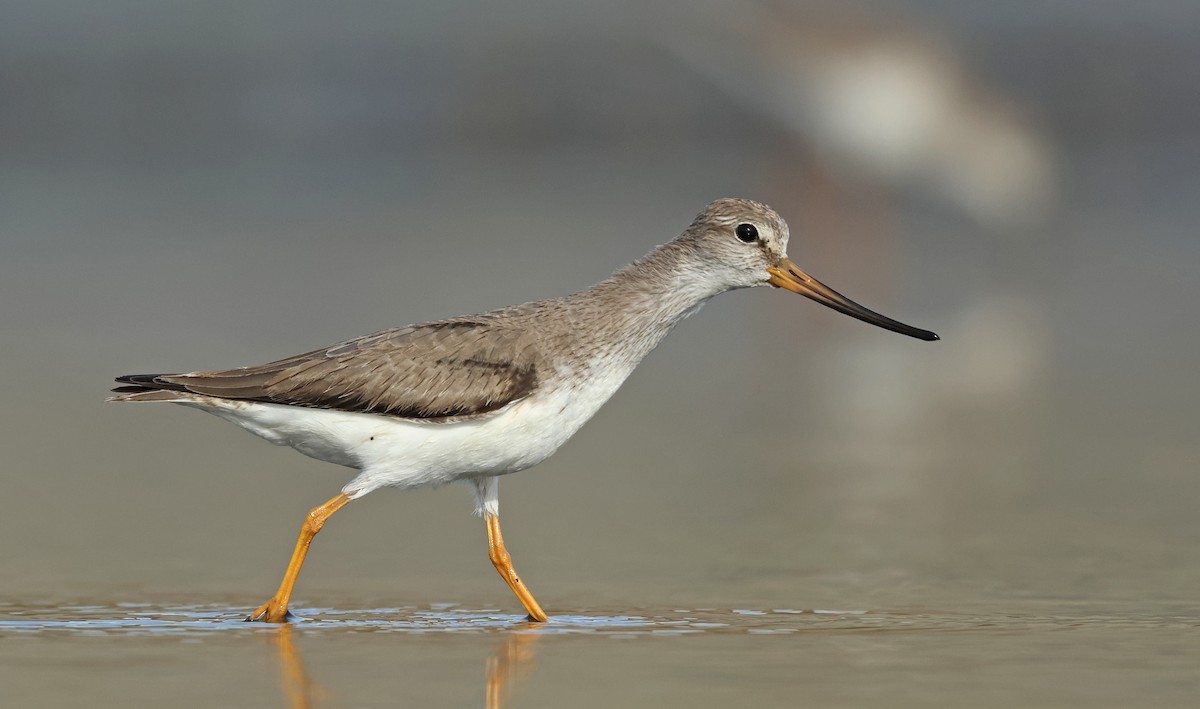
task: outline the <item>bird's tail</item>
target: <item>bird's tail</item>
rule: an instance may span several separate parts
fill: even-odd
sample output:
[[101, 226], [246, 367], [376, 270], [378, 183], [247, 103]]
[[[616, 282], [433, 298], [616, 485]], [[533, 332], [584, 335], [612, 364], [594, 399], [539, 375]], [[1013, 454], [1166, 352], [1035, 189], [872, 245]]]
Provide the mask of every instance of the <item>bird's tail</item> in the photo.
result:
[[110, 390], [116, 395], [108, 397], [106, 401], [114, 402], [137, 401], [163, 401], [172, 402], [187, 401], [196, 397], [181, 386], [164, 381], [160, 378], [171, 376], [167, 374], [141, 374], [118, 376], [114, 381], [120, 385]]

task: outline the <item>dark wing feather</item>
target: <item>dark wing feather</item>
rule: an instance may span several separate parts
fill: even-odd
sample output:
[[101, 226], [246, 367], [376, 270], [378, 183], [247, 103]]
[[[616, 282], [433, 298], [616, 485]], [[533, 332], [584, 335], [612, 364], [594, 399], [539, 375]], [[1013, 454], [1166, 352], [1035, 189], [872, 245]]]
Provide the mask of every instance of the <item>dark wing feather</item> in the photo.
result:
[[526, 330], [500, 327], [488, 318], [439, 322], [385, 331], [312, 352], [258, 366], [228, 370], [169, 375], [134, 375], [118, 378], [124, 392], [157, 389], [180, 390], [208, 396], [425, 419], [441, 419], [485, 414], [531, 394], [537, 382], [535, 338]]

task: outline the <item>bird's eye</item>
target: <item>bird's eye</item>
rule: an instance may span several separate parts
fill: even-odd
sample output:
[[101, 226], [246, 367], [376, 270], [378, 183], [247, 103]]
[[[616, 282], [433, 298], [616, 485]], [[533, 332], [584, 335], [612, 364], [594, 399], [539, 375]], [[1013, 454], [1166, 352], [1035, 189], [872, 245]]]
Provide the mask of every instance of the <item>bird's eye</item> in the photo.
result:
[[747, 243], [751, 243], [757, 240], [759, 236], [757, 228], [753, 224], [743, 223], [737, 226], [735, 230], [736, 237], [741, 241]]

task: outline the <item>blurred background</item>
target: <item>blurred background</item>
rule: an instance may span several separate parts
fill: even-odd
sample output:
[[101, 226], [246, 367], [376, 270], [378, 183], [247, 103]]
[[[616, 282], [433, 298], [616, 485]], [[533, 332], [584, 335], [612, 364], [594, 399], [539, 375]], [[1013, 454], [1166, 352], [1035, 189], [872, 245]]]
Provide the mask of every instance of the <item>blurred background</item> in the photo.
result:
[[[791, 257], [803, 268], [866, 306], [943, 336], [924, 344], [844, 318], [803, 299], [761, 289], [722, 296], [676, 330], [589, 425], [547, 463], [501, 482], [505, 532], [519, 568], [547, 610], [720, 607], [968, 610], [985, 614], [1086, 604], [1090, 612], [1154, 618], [1193, 600], [1200, 581], [1197, 292], [1194, 271], [1200, 260], [1200, 5], [1183, 0], [1141, 2], [920, 0], [900, 2], [510, 2], [322, 3], [45, 0], [4, 6], [0, 32], [0, 326], [3, 357], [0, 444], [6, 452], [0, 510], [0, 597], [11, 603], [215, 602], [252, 609], [275, 588], [305, 510], [335, 494], [351, 473], [269, 445], [217, 420], [183, 408], [103, 404], [113, 375], [252, 365], [395, 325], [463, 314], [582, 289], [680, 232], [710, 199], [737, 195], [769, 202], [791, 223]], [[336, 517], [317, 541], [296, 593], [300, 603], [344, 608], [448, 603], [515, 609], [487, 561], [483, 529], [466, 488], [371, 495]]]

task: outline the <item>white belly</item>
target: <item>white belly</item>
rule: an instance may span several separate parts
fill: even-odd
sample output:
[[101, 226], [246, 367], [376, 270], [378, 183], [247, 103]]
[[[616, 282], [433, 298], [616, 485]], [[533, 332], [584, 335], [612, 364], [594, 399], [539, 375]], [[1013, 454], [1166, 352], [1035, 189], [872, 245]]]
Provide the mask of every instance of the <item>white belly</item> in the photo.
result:
[[342, 491], [353, 499], [383, 486], [408, 488], [429, 484], [441, 484], [468, 477], [500, 475], [527, 469], [550, 456], [588, 420], [622, 383], [632, 368], [594, 368], [590, 371], [603, 371], [604, 375], [587, 377], [575, 387], [540, 391], [489, 415], [470, 420], [437, 423], [376, 415], [263, 403], [201, 398], [178, 402], [216, 414], [273, 443], [289, 446], [311, 457], [361, 471]]

